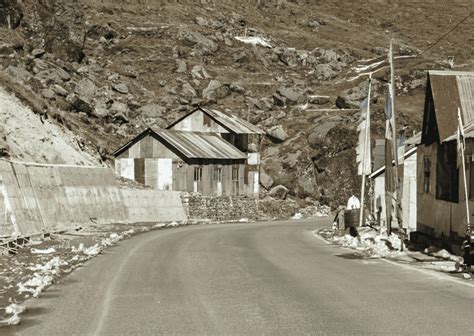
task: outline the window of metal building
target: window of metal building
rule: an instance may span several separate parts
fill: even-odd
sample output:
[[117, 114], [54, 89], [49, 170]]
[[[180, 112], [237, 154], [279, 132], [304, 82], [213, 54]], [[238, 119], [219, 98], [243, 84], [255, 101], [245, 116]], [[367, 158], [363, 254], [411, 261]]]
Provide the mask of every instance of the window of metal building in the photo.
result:
[[429, 193], [430, 192], [431, 184], [430, 186], [431, 170], [431, 158], [429, 157], [425, 157], [424, 160], [424, 168], [423, 166], [424, 172], [423, 189], [425, 193]]
[[195, 167], [194, 170], [194, 181], [202, 181], [202, 167]]
[[221, 182], [222, 182], [222, 168], [220, 167], [214, 167], [214, 181]]
[[232, 181], [238, 181], [239, 179], [239, 167], [237, 166], [233, 166], [232, 169]]
[[459, 171], [457, 167], [457, 150], [456, 141], [445, 143], [438, 146], [437, 156], [436, 179], [436, 198], [442, 200], [455, 203], [458, 203], [459, 199]]

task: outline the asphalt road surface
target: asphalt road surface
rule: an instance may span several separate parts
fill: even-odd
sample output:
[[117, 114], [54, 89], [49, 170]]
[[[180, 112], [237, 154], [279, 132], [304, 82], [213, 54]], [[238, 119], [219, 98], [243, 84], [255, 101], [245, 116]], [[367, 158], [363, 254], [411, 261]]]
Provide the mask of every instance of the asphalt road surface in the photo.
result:
[[429, 271], [418, 271], [379, 260], [354, 258], [352, 251], [327, 244], [313, 235], [312, 230], [329, 225], [329, 219], [314, 220], [192, 226], [152, 232], [134, 237], [107, 251], [44, 292], [39, 299], [31, 300], [19, 326], [0, 330], [0, 334], [31, 335], [157, 335], [162, 334], [221, 335], [253, 335], [268, 334], [291, 335], [305, 334], [354, 335], [382, 334], [445, 335], [474, 334], [474, 287], [451, 280], [449, 276]]

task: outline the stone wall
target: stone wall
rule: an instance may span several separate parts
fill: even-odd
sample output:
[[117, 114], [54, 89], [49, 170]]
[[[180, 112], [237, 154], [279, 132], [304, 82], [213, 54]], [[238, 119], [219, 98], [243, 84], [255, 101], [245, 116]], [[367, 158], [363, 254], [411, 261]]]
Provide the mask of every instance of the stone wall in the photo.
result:
[[258, 213], [258, 198], [241, 195], [237, 196], [203, 196], [197, 193], [183, 193], [182, 196], [183, 205], [185, 209], [188, 220], [193, 221], [224, 222], [222, 221], [238, 221], [245, 218], [249, 220], [256, 220], [259, 218]]

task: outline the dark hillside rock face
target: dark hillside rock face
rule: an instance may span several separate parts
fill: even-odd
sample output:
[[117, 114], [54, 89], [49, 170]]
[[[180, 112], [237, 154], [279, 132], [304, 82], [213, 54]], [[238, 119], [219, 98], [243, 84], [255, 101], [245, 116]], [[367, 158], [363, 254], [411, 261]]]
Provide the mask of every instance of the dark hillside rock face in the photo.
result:
[[[397, 36], [395, 51], [398, 56], [412, 55], [416, 57], [396, 59], [397, 108], [400, 112], [398, 125], [409, 124], [410, 132], [420, 128], [427, 69], [447, 68], [446, 56], [455, 56], [456, 65], [469, 63], [472, 55], [466, 46], [471, 32], [468, 25], [460, 26], [448, 43], [443, 42], [428, 55], [418, 54], [434, 36], [439, 36], [453, 26], [444, 17], [461, 17], [473, 0], [459, 0], [459, 6], [443, 6], [441, 0], [424, 7], [415, 1], [395, 5], [386, 0], [380, 0], [387, 12], [374, 13], [370, 3], [329, 0], [321, 1], [210, 1], [122, 0], [82, 1], [60, 0], [0, 0], [0, 67], [32, 94], [28, 104], [38, 111], [43, 111], [43, 104], [33, 100], [44, 100], [78, 136], [101, 144], [111, 153], [144, 127], [163, 127], [199, 105], [223, 111], [229, 111], [270, 132], [259, 149], [267, 178], [267, 189], [280, 184], [288, 188], [290, 196], [338, 204], [359, 189], [359, 178], [355, 176], [356, 112], [339, 109], [358, 108], [367, 93], [367, 73], [374, 71], [374, 102], [380, 97], [385, 97], [388, 72], [386, 61], [389, 33]], [[384, 137], [383, 98], [381, 102], [373, 105], [373, 137]], [[272, 47], [240, 41], [236, 37], [264, 38]], [[394, 18], [392, 25], [381, 28], [380, 23]], [[473, 71], [470, 65], [459, 70]]]
[[2, 26], [11, 29], [16, 29], [20, 25], [23, 18], [23, 10], [16, 0], [2, 0], [0, 3], [0, 26]]

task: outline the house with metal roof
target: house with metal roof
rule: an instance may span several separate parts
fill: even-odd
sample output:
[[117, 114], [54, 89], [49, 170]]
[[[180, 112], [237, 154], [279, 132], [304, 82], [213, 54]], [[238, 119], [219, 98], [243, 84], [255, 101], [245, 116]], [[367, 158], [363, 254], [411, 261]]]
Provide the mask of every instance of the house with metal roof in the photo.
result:
[[198, 107], [177, 120], [167, 127], [167, 129], [192, 132], [212, 132], [221, 134], [222, 137], [242, 151], [247, 153], [257, 152], [260, 141], [264, 137], [265, 132], [256, 126], [237, 116], [229, 114], [213, 109], [207, 109], [202, 107]]
[[472, 211], [468, 219], [465, 210], [465, 190], [460, 158], [457, 149], [458, 108], [460, 111], [465, 130], [466, 146], [466, 176], [467, 190], [470, 207], [474, 210], [474, 72], [440, 71], [429, 71], [427, 80], [422, 129], [421, 142], [417, 150], [417, 230], [432, 236], [456, 240], [465, 236], [467, 224], [473, 222]]
[[265, 133], [263, 130], [236, 115], [202, 107], [198, 107], [176, 120], [166, 129], [187, 132], [204, 132], [217, 133], [228, 142], [247, 155], [246, 168], [247, 166], [246, 180], [254, 181], [255, 192], [258, 193], [259, 183], [260, 159], [260, 145]]
[[258, 195], [258, 171], [251, 175], [248, 160], [248, 156], [223, 138], [218, 133], [210, 132], [191, 132], [172, 130], [156, 130], [148, 128], [112, 154], [115, 156], [115, 171], [117, 175], [160, 190], [171, 190], [193, 192], [198, 192], [204, 195]]

